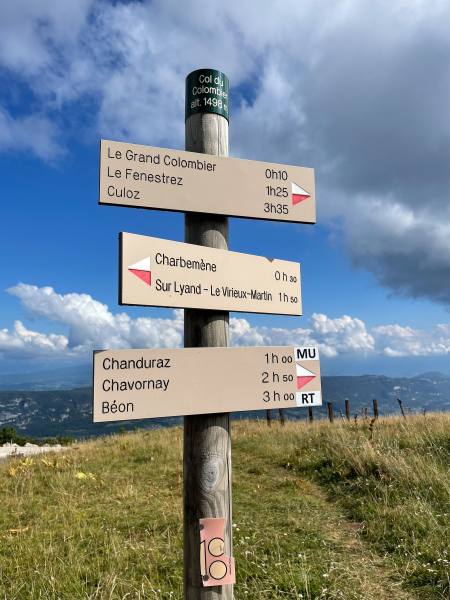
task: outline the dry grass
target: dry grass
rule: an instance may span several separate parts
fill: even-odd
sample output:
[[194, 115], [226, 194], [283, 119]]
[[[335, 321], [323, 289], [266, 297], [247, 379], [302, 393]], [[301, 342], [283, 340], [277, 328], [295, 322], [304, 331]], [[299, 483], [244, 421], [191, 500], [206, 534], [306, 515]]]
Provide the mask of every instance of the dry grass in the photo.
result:
[[327, 491], [328, 497], [343, 507], [348, 518], [362, 524], [361, 535], [378, 553], [389, 557], [403, 581], [405, 589], [418, 590], [421, 598], [450, 598], [450, 419], [449, 415], [431, 415], [406, 419], [392, 418], [381, 420], [375, 424], [372, 440], [367, 426], [338, 425], [331, 436], [319, 426], [317, 431], [306, 437], [294, 452], [292, 464], [297, 472], [309, 475]]
[[[379, 420], [370, 433], [369, 424], [288, 423], [284, 428], [275, 425], [269, 430], [264, 423], [242, 422], [233, 424], [234, 512], [234, 551], [237, 569], [236, 599], [310, 599], [381, 600], [389, 598], [448, 599], [450, 418], [444, 414], [417, 418]], [[182, 570], [181, 523], [181, 428], [114, 436], [80, 444], [63, 455], [5, 462], [0, 465], [0, 598], [7, 600], [44, 600], [181, 598]]]

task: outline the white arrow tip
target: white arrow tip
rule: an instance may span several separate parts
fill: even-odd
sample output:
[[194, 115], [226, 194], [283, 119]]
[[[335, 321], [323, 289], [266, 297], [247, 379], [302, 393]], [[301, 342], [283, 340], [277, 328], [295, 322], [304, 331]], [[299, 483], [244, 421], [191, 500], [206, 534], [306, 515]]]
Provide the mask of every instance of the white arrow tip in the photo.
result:
[[151, 271], [151, 264], [150, 257], [147, 257], [129, 266], [128, 269], [133, 270], [147, 271]]

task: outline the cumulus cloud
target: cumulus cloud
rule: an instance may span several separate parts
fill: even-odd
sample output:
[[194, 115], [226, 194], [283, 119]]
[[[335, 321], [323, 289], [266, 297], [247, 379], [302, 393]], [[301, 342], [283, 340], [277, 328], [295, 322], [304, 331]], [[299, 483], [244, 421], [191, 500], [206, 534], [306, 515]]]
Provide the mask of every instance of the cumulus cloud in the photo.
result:
[[[24, 284], [20, 284], [9, 289], [9, 293], [19, 298], [22, 304], [30, 314], [42, 317], [65, 326], [67, 330], [66, 343], [66, 350], [77, 355], [84, 355], [93, 349], [137, 347], [172, 347], [181, 345], [183, 330], [183, 318], [182, 311], [174, 311], [173, 319], [143, 318], [132, 319], [125, 313], [112, 314], [107, 305], [99, 302], [87, 294], [72, 293], [61, 295], [57, 293], [50, 287], [40, 287]], [[21, 334], [16, 332], [16, 336]]]
[[230, 319], [230, 326], [231, 336], [234, 345], [294, 345], [307, 346], [311, 345], [318, 346], [322, 355], [329, 357], [334, 357], [340, 354], [352, 353], [356, 352], [366, 354], [371, 353], [374, 349], [374, 339], [367, 331], [364, 322], [358, 319], [347, 316], [333, 319], [323, 314], [312, 314], [310, 328], [288, 328], [266, 327], [262, 326], [252, 327], [246, 319]]
[[[88, 358], [93, 349], [119, 348], [176, 347], [183, 345], [183, 310], [174, 310], [170, 318], [132, 318], [125, 313], [113, 314], [106, 305], [94, 299], [90, 295], [77, 293], [59, 294], [51, 287], [39, 287], [21, 283], [9, 289], [9, 293], [17, 297], [30, 316], [41, 317], [66, 329], [64, 334], [46, 334], [30, 330], [20, 321], [16, 321], [13, 328], [0, 330], [0, 354], [5, 357], [24, 358]], [[361, 319], [345, 315], [334, 319], [322, 314], [313, 314], [308, 327], [304, 328], [288, 328], [252, 326], [246, 318], [230, 318], [230, 331], [232, 344], [236, 346], [271, 345], [318, 346], [322, 356], [331, 358], [339, 356], [386, 356], [390, 357], [444, 355], [450, 354], [450, 324], [441, 324], [431, 331], [421, 331], [395, 324], [377, 326], [369, 330]]]
[[366, 325], [362, 320], [345, 315], [340, 318], [331, 319], [322, 314], [313, 314], [312, 319], [314, 331], [322, 336], [330, 350], [328, 355], [332, 356], [343, 352], [366, 353], [370, 352], [374, 350], [375, 342], [373, 337], [366, 329]]
[[403, 327], [399, 325], [387, 325], [375, 327], [373, 332], [377, 339], [380, 353], [390, 357], [419, 356], [444, 356], [450, 354], [450, 326], [447, 324], [441, 324], [430, 331], [417, 330], [410, 327]]
[[14, 324], [12, 330], [4, 329], [0, 330], [0, 354], [14, 358], [35, 358], [64, 357], [68, 351], [69, 353], [67, 337], [63, 335], [49, 334], [49, 335], [40, 333], [27, 329], [21, 321], [17, 320]]
[[373, 272], [381, 284], [397, 292], [448, 304], [450, 300], [449, 279], [450, 174], [447, 163], [450, 152], [450, 122], [447, 117], [450, 98], [449, 30], [450, 4], [444, 0], [399, 0], [374, 2], [370, 0], [324, 3], [315, 0], [275, 2], [228, 2], [191, 0], [188, 11], [181, 11], [176, 0], [113, 2], [43, 0], [39, 2], [3, 2], [0, 8], [0, 72], [26, 88], [33, 101], [16, 114], [8, 97], [0, 111], [0, 149], [28, 149], [44, 159], [55, 158], [71, 131], [66, 114], [76, 121], [76, 108], [90, 107], [83, 112], [84, 134], [176, 147], [182, 146], [183, 83], [186, 73], [200, 66], [214, 66], [229, 74], [234, 92], [230, 133], [232, 154], [248, 158], [307, 165], [316, 167], [319, 221], [339, 231], [356, 266]]

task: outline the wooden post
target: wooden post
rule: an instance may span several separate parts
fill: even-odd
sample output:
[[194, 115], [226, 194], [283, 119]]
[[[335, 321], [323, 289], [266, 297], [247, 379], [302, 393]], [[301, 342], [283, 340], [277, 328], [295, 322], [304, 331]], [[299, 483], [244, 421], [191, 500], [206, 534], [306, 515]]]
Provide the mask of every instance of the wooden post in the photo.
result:
[[334, 416], [333, 403], [329, 401], [327, 403], [327, 408], [328, 416], [330, 423], [333, 423], [334, 421]]
[[279, 417], [280, 423], [283, 427], [285, 424], [285, 419], [284, 410], [280, 408], [279, 411]]
[[272, 416], [271, 411], [270, 409], [267, 409], [266, 412], [267, 425], [270, 427], [271, 427]]
[[347, 421], [351, 420], [350, 419], [350, 403], [348, 399], [345, 399], [345, 412]]
[[377, 399], [373, 399], [373, 414], [375, 419], [378, 419], [379, 415], [378, 408], [378, 404]]
[[[225, 543], [225, 554], [232, 557], [232, 520], [230, 419], [228, 413], [184, 417], [184, 451], [183, 464], [184, 504], [184, 600], [233, 600], [233, 585], [202, 587], [200, 571], [200, 551], [199, 518], [226, 518]], [[185, 144], [186, 150], [214, 155], [228, 156], [228, 120], [219, 114], [207, 113], [198, 113], [187, 116], [185, 130]], [[186, 309], [184, 324], [184, 347], [216, 347], [229, 345], [229, 313], [191, 309]], [[201, 214], [185, 214], [185, 241], [189, 243], [228, 250], [228, 218], [220, 216]]]
[[397, 401], [400, 407], [401, 413], [404, 419], [406, 419], [406, 415], [404, 410], [402, 400], [398, 398], [397, 397]]
[[308, 414], [309, 422], [313, 422], [314, 417], [313, 414], [313, 409], [310, 405], [310, 407], [308, 407]]

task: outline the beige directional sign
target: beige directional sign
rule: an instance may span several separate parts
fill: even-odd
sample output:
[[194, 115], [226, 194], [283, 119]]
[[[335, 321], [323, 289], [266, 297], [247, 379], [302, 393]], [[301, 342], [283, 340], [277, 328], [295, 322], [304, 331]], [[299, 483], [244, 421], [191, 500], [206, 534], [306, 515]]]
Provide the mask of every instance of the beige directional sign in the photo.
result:
[[233, 216], [307, 223], [316, 223], [314, 170], [310, 168], [231, 158], [102, 140], [100, 150], [100, 186], [99, 203], [126, 206], [179, 211], [209, 213]]
[[281, 408], [316, 406], [322, 404], [321, 395], [320, 368], [318, 349], [314, 347], [247, 347], [243, 348], [207, 348], [108, 350], [94, 352], [94, 422], [126, 420], [159, 417]]
[[235, 311], [292, 315], [301, 315], [300, 263], [268, 258], [127, 233], [122, 233], [120, 237], [120, 271], [119, 300], [121, 304]]

